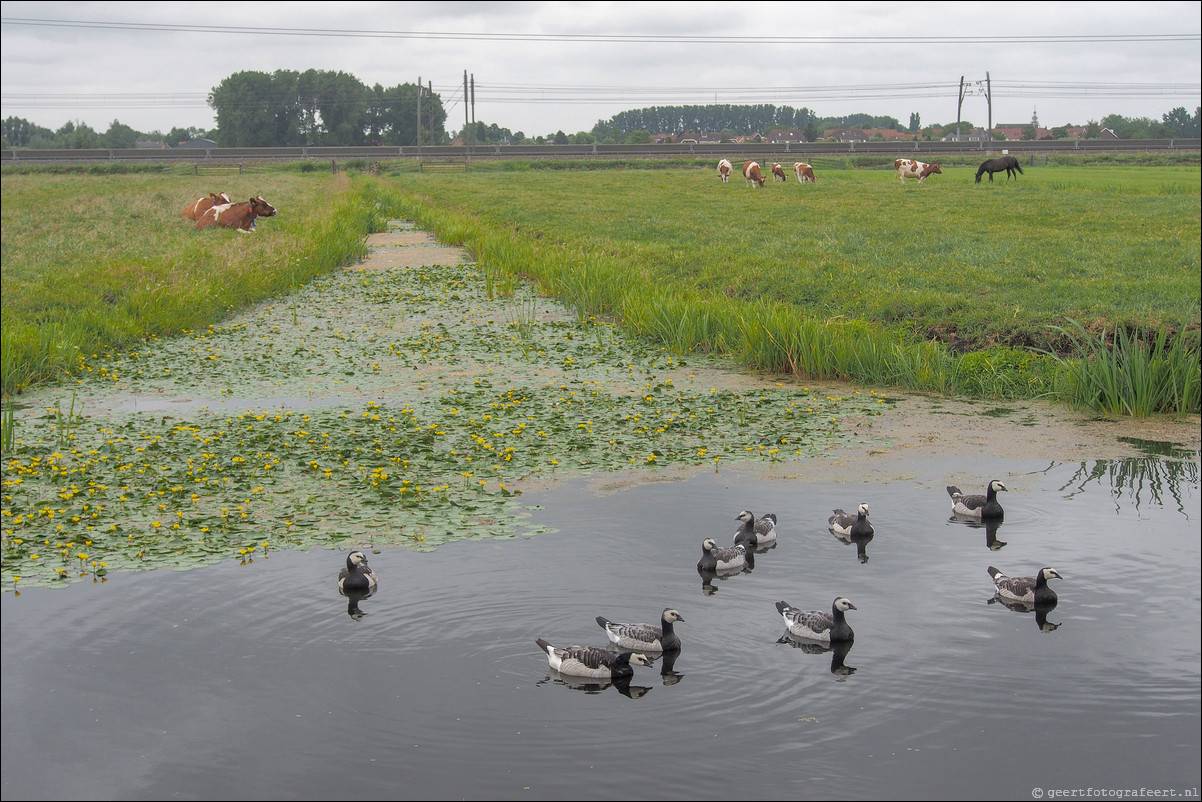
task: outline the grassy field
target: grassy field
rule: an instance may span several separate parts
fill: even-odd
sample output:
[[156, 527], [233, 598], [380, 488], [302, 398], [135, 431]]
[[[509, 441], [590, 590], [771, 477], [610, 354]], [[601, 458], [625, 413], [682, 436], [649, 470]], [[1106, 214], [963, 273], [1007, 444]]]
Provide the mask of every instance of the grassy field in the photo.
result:
[[1068, 344], [1049, 327], [1075, 319], [1094, 331], [1109, 326], [1168, 328], [1172, 332], [1199, 325], [1199, 171], [1195, 168], [1031, 169], [1016, 182], [974, 185], [972, 170], [957, 167], [922, 184], [900, 184], [891, 170], [820, 172], [817, 185], [775, 184], [754, 192], [740, 179], [722, 186], [709, 171], [655, 171], [532, 173], [517, 175], [411, 174], [394, 177], [397, 186], [437, 207], [463, 211], [491, 227], [516, 229], [528, 238], [547, 238], [590, 252], [603, 252], [625, 263], [629, 272], [657, 284], [669, 284], [754, 303], [778, 301], [824, 316], [907, 326], [920, 338], [937, 338], [963, 351], [996, 345], [1054, 347]]
[[[1197, 166], [1031, 166], [1017, 181], [973, 184], [974, 167], [949, 167], [923, 184], [899, 182], [892, 170], [816, 163], [816, 185], [772, 184], [752, 191], [739, 178], [723, 186], [709, 168], [497, 169], [457, 173], [387, 173], [379, 179], [283, 171], [216, 179], [154, 174], [53, 174], [5, 172], [3, 180], [3, 389], [6, 394], [73, 369], [84, 355], [218, 322], [231, 312], [295, 287], [361, 254], [364, 236], [387, 214], [400, 214], [477, 253], [492, 292], [510, 293], [516, 276], [528, 277], [584, 315], [605, 314], [681, 353], [697, 350], [735, 354], [749, 369], [955, 393], [1007, 397], [1058, 396], [1071, 403], [1121, 414], [1198, 411], [1200, 176]], [[188, 200], [221, 189], [237, 197], [261, 193], [282, 211], [250, 237], [223, 230], [197, 232], [177, 215]]]
[[[374, 224], [375, 205], [351, 188], [347, 175], [285, 173], [214, 178], [132, 174], [96, 175], [4, 174], [2, 186], [2, 225], [3, 329], [2, 336], [3, 392], [7, 395], [33, 383], [73, 370], [81, 357], [102, 349], [130, 349], [147, 337], [164, 336], [218, 322], [230, 312], [292, 288], [353, 259], [364, 251], [364, 238]], [[212, 191], [226, 191], [234, 200], [260, 193], [280, 210], [278, 216], [261, 221], [252, 236], [221, 228], [198, 231], [178, 214], [187, 203]]]
[[[818, 170], [816, 185], [774, 184], [751, 190], [739, 179], [723, 186], [711, 170], [599, 170], [387, 175], [381, 180], [401, 197], [403, 211], [445, 239], [473, 247], [485, 267], [532, 277], [579, 310], [608, 313], [682, 351], [696, 348], [736, 353], [752, 369], [898, 385], [943, 392], [1026, 397], [1049, 394], [1108, 411], [1143, 414], [1152, 409], [1197, 409], [1197, 350], [1199, 326], [1199, 170], [1195, 167], [1124, 167], [1030, 168], [1017, 181], [974, 184], [975, 168], [951, 168], [923, 183], [900, 183], [891, 169]], [[1150, 402], [1118, 399], [1129, 390], [1124, 373], [1149, 367], [1170, 364]], [[1095, 372], [1098, 353], [1110, 357], [1116, 336], [1136, 365]], [[1041, 352], [1088, 360], [1087, 369], [1067, 364]]]

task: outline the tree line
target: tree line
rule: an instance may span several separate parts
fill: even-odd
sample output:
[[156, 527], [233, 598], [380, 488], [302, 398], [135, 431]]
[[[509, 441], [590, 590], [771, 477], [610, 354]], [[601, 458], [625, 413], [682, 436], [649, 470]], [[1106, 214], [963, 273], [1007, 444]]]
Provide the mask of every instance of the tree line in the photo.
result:
[[[446, 131], [447, 115], [439, 95], [414, 83], [367, 86], [349, 72], [313, 70], [271, 72], [243, 71], [228, 76], [207, 95], [216, 117], [214, 129], [174, 128], [165, 134], [159, 131], [139, 132], [115, 119], [103, 133], [78, 120], [52, 130], [10, 115], [0, 126], [3, 148], [135, 148], [138, 141], [160, 141], [170, 146], [208, 137], [222, 147], [411, 145], [448, 143], [454, 137]], [[624, 111], [596, 123], [591, 130], [566, 135], [562, 130], [532, 137], [494, 124], [475, 121], [458, 132], [470, 144], [489, 145], [536, 143], [572, 144], [653, 142], [653, 137], [702, 133], [725, 140], [786, 128], [802, 131], [806, 141], [817, 141], [833, 128], [905, 131], [923, 139], [937, 138], [956, 124], [922, 126], [918, 113], [912, 113], [905, 129], [896, 118], [859, 113], [837, 117], [818, 117], [810, 109], [768, 104], [712, 104], [706, 105], [658, 106]], [[1160, 120], [1111, 115], [1086, 123], [1084, 137], [1098, 137], [1105, 127], [1121, 138], [1199, 138], [1202, 106], [1191, 115], [1183, 106], [1164, 114]], [[1069, 125], [1051, 129], [1055, 138], [1067, 137]], [[960, 121], [961, 131], [973, 130], [972, 122]]]

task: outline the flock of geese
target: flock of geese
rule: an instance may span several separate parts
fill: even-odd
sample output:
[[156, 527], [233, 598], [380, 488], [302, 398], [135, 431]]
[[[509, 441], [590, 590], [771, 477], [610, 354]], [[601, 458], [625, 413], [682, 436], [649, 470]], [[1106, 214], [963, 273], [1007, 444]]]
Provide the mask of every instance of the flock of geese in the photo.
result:
[[[570, 645], [557, 647], [540, 637], [535, 640], [552, 669], [567, 677], [598, 680], [623, 680], [633, 676], [635, 666], [650, 666], [656, 656], [677, 654], [682, 642], [673, 625], [686, 620], [674, 608], [665, 608], [658, 624], [615, 622], [598, 615], [595, 621], [605, 632], [611, 647]], [[745, 509], [735, 517], [739, 523], [730, 546], [719, 546], [713, 538], [705, 538], [697, 568], [702, 575], [742, 570], [756, 550], [775, 546], [777, 517], [771, 513], [758, 518]], [[782, 600], [775, 603], [789, 634], [821, 646], [848, 645], [855, 637], [845, 613], [858, 609], [848, 598], [836, 597], [829, 610], [801, 610]], [[987, 570], [995, 588], [995, 601], [1044, 614], [1056, 605], [1057, 597], [1048, 580], [1062, 577], [1053, 567], [1043, 567], [1034, 577], [1010, 577], [991, 565]], [[378, 581], [362, 550], [351, 551], [338, 575], [338, 591], [351, 601], [347, 613], [360, 618], [357, 602], [375, 593]], [[996, 493], [1008, 490], [1000, 480], [990, 480], [984, 494], [964, 494], [955, 485], [946, 488], [953, 505], [953, 515], [983, 521], [998, 521], [1005, 515]], [[867, 503], [861, 503], [854, 514], [836, 508], [828, 519], [829, 529], [838, 536], [862, 540], [874, 534]]]

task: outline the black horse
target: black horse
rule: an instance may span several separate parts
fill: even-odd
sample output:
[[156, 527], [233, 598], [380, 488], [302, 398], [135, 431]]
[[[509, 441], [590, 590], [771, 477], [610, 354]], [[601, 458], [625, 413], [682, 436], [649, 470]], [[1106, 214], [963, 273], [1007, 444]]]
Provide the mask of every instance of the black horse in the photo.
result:
[[1006, 171], [1008, 181], [1010, 177], [1015, 176], [1015, 170], [1019, 175], [1023, 172], [1016, 157], [1007, 155], [1002, 157], [988, 160], [981, 164], [976, 174], [975, 182], [980, 183], [982, 174], [989, 173], [989, 181], [993, 182], [993, 174], [996, 172]]

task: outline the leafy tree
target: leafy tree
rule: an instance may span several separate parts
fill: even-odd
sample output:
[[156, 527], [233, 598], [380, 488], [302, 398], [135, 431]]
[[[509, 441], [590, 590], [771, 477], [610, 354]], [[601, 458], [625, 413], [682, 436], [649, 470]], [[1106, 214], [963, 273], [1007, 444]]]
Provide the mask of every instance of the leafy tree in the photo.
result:
[[465, 143], [469, 143], [473, 145], [491, 145], [510, 144], [514, 142], [514, 136], [509, 129], [500, 127], [496, 124], [488, 124], [478, 121], [467, 125], [464, 130]]
[[47, 142], [53, 141], [54, 133], [51, 129], [36, 125], [22, 118], [11, 116], [3, 120], [2, 129], [3, 146], [7, 148], [29, 146], [36, 137]]
[[1026, 141], [1032, 141], [1037, 139], [1037, 129], [1032, 125], [1027, 125], [1022, 130], [1022, 139]]
[[1159, 136], [1162, 123], [1146, 118], [1129, 118], [1116, 114], [1111, 114], [1103, 118], [1102, 126], [1110, 129], [1121, 139], [1128, 139], [1147, 138]]
[[422, 127], [421, 144], [444, 144], [447, 138], [444, 128], [447, 116], [439, 96], [428, 92], [411, 83], [405, 83], [386, 89], [377, 83], [372, 89], [367, 118], [367, 140], [369, 144], [378, 144], [406, 146], [418, 144], [417, 119], [417, 104], [420, 90], [422, 97], [421, 123]]
[[183, 128], [175, 127], [170, 130], [165, 138], [167, 144], [173, 147], [182, 143], [205, 137], [205, 131], [197, 127], [191, 127]]
[[718, 132], [726, 129], [744, 134], [761, 133], [774, 127], [803, 128], [813, 117], [807, 109], [796, 110], [790, 107], [778, 107], [771, 105], [742, 105], [714, 104], [703, 106], [659, 106], [622, 112], [616, 115], [610, 120], [600, 120], [592, 131], [597, 136], [613, 128], [612, 140], [606, 132], [607, 141], [622, 142], [635, 130], [646, 130], [653, 133], [679, 135], [689, 133]]
[[1101, 132], [1101, 125], [1095, 120], [1088, 121], [1082, 134], [1082, 139], [1095, 139], [1100, 138]]
[[564, 145], [568, 144], [568, 140], [566, 134], [561, 130], [557, 130], [554, 136], [553, 140], [554, 144], [559, 145]]
[[301, 105], [297, 96], [297, 72], [277, 70], [274, 74], [246, 71], [230, 75], [211, 91], [207, 100], [216, 114], [220, 145], [225, 147], [292, 146], [304, 144]]
[[366, 137], [370, 91], [355, 76], [342, 72], [319, 71], [310, 69], [296, 76], [296, 89], [303, 113], [301, 121], [306, 144], [351, 145], [364, 144]]
[[[402, 84], [387, 90], [378, 84], [370, 89], [349, 73], [311, 70], [300, 73], [281, 69], [269, 75], [261, 72], [241, 72], [228, 77], [209, 94], [209, 102], [216, 112], [221, 146], [233, 147], [320, 144], [340, 146], [366, 144], [408, 145], [417, 144], [417, 102], [420, 89], [414, 84]], [[422, 144], [443, 144], [446, 140], [446, 115], [438, 95], [422, 97]]]
[[810, 120], [806, 125], [803, 132], [806, 140], [810, 142], [816, 141], [820, 136], [818, 128], [813, 120]]
[[138, 137], [138, 133], [129, 126], [125, 125], [114, 119], [109, 128], [98, 140], [101, 147], [117, 149], [128, 149], [135, 148]]
[[1198, 138], [1202, 133], [1202, 127], [1200, 127], [1200, 118], [1202, 118], [1202, 107], [1197, 107], [1192, 117], [1185, 107], [1178, 107], [1163, 115], [1162, 119], [1165, 131], [1165, 136], [1177, 138]]
[[909, 124], [907, 130], [914, 134], [919, 131], [921, 127], [920, 115], [916, 112], [910, 114]]
[[652, 137], [651, 132], [645, 129], [640, 129], [631, 132], [626, 139], [629, 144], [650, 144], [652, 141]]
[[74, 149], [90, 149], [99, 147], [99, 135], [82, 121], [77, 125], [73, 122], [69, 121], [55, 132], [55, 147]]

